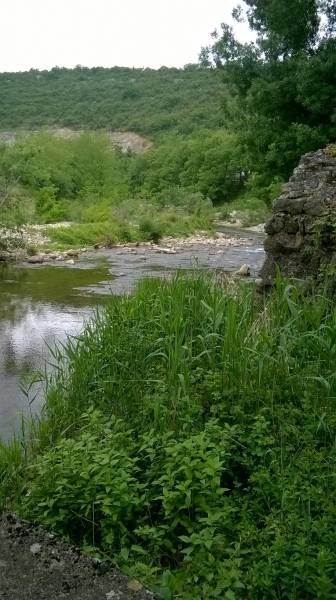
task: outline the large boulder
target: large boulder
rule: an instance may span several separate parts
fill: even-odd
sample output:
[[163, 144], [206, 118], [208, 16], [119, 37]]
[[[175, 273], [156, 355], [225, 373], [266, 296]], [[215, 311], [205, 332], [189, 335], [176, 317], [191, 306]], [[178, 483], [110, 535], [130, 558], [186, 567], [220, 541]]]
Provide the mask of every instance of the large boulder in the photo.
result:
[[275, 202], [272, 216], [265, 228], [267, 235], [265, 242], [266, 259], [261, 271], [260, 276], [265, 286], [274, 285], [277, 267], [284, 276], [292, 278], [307, 279], [319, 279], [328, 268], [336, 267], [336, 146], [330, 146], [324, 149], [304, 155], [288, 183], [284, 185], [280, 196]]

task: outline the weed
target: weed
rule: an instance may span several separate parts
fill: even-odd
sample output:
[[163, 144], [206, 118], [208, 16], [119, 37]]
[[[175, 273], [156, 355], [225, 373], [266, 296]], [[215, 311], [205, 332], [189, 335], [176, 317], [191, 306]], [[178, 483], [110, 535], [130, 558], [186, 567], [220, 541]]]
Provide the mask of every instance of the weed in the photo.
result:
[[100, 549], [126, 571], [142, 579], [164, 598], [333, 598], [336, 590], [335, 479], [335, 410], [336, 311], [332, 302], [324, 295], [305, 296], [279, 279], [277, 289], [261, 304], [247, 286], [223, 288], [210, 277], [198, 274], [188, 277], [178, 276], [171, 281], [143, 281], [134, 297], [113, 298], [105, 313], [100, 313], [77, 340], [73, 340], [56, 356], [60, 366], [56, 377], [48, 383], [46, 408], [23, 449], [16, 443], [0, 452], [0, 497], [3, 505], [14, 505], [20, 513], [88, 548]]

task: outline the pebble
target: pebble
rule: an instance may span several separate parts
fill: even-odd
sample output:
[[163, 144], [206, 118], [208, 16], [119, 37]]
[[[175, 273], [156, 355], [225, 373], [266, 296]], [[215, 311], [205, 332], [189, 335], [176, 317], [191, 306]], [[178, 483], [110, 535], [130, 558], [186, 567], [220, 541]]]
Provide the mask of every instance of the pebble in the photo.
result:
[[168, 248], [158, 247], [159, 246], [155, 247], [156, 252], [168, 254], [176, 254], [176, 250], [175, 250], [172, 248]]
[[246, 264], [243, 264], [240, 268], [236, 273], [236, 274], [241, 276], [244, 277], [249, 277], [250, 275], [250, 266]]
[[138, 580], [134, 579], [128, 582], [127, 586], [129, 590], [136, 592], [140, 591], [143, 587], [142, 585]]
[[40, 544], [39, 543], [35, 543], [30, 546], [30, 551], [33, 555], [37, 555], [37, 554], [41, 553], [42, 548]]
[[31, 264], [40, 264], [44, 262], [45, 256], [41, 254], [37, 255], [31, 256], [27, 258], [27, 262]]

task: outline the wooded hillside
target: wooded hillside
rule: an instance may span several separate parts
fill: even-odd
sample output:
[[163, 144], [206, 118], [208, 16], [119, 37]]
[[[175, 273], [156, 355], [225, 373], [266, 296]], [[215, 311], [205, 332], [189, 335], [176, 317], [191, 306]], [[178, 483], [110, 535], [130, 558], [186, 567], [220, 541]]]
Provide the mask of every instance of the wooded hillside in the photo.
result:
[[130, 130], [152, 136], [163, 132], [172, 131], [187, 134], [198, 128], [216, 128], [223, 125], [224, 119], [221, 109], [221, 99], [225, 92], [219, 73], [193, 65], [184, 69], [162, 68], [158, 70], [115, 67], [110, 69], [99, 67], [90, 69], [83, 67], [68, 69], [56, 67], [50, 71], [29, 70], [29, 72], [0, 74], [0, 129], [25, 128], [33, 128], [45, 126], [54, 126], [95, 129], [106, 128], [114, 130]]

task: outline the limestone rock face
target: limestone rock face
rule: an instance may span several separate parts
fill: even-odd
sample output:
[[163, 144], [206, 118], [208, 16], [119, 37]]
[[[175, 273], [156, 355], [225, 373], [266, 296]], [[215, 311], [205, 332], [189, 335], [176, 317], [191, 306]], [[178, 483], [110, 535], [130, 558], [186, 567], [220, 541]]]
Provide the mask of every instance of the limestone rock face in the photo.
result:
[[294, 171], [288, 183], [284, 185], [280, 196], [275, 202], [272, 216], [264, 228], [268, 235], [265, 242], [266, 259], [260, 274], [264, 285], [273, 285], [278, 267], [284, 276], [304, 279], [308, 277], [313, 278], [318, 278], [324, 268], [336, 263], [336, 146], [330, 146], [325, 149], [310, 153], [303, 156], [298, 167]]

